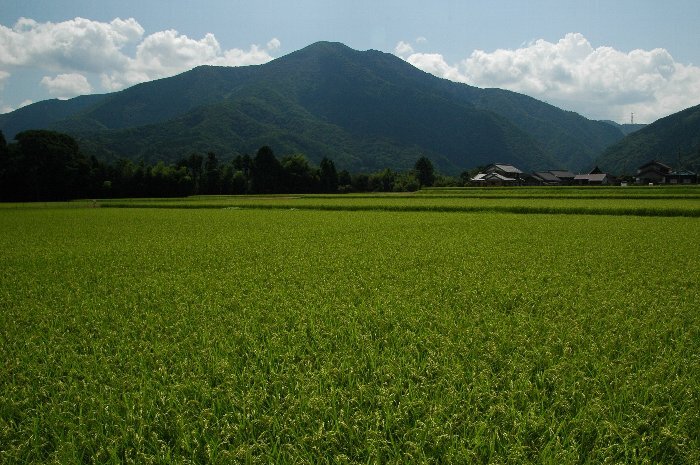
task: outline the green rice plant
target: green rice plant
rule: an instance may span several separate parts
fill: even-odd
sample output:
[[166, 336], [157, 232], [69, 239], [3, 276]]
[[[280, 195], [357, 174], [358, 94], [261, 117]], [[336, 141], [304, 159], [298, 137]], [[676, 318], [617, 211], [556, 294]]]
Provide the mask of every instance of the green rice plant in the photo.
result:
[[563, 197], [484, 197], [384, 195], [342, 196], [220, 196], [209, 197], [203, 196], [182, 199], [145, 199], [100, 201], [99, 205], [103, 207], [120, 208], [191, 208], [284, 209], [296, 209], [342, 211], [388, 211], [407, 212], [414, 211], [467, 213], [472, 212], [490, 212], [536, 214], [622, 215], [629, 216], [677, 216], [700, 217], [700, 197], [662, 198], [633, 197], [613, 198], [608, 196], [567, 198]]
[[600, 463], [696, 463], [700, 461], [700, 316], [700, 267], [695, 250], [700, 238], [697, 218], [375, 211], [335, 211], [290, 209], [22, 208], [0, 210], [0, 355], [0, 461], [6, 463]]

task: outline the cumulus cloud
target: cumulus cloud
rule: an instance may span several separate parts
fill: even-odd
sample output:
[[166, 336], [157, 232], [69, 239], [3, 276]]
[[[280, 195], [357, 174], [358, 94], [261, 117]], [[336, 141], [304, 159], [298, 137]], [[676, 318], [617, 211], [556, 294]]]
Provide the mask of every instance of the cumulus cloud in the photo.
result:
[[273, 51], [279, 49], [281, 45], [280, 39], [274, 38], [267, 43], [267, 48], [269, 51]]
[[413, 47], [408, 42], [400, 41], [395, 48], [395, 54], [400, 57], [406, 59], [415, 53]]
[[46, 88], [51, 95], [62, 99], [73, 97], [79, 95], [84, 95], [92, 92], [92, 87], [85, 76], [75, 73], [69, 74], [61, 74], [53, 78], [47, 76], [43, 77], [40, 82], [43, 87]]
[[200, 65], [233, 66], [239, 66], [261, 64], [271, 60], [270, 51], [279, 48], [281, 42], [277, 39], [272, 39], [268, 44], [266, 49], [252, 44], [248, 50], [234, 49], [223, 50], [213, 34], [206, 34], [201, 40], [193, 39], [174, 30], [168, 30], [155, 33], [148, 36], [137, 46], [134, 58], [128, 58], [125, 66], [117, 70], [101, 74], [101, 81], [104, 88], [108, 90], [117, 90], [138, 83], [171, 76]]
[[492, 52], [477, 50], [464, 60], [453, 64], [448, 64], [440, 53], [405, 53], [410, 46], [397, 47], [397, 55], [419, 68], [441, 77], [481, 87], [499, 87], [523, 93], [547, 101], [563, 108], [573, 110], [595, 119], [627, 120], [632, 111], [639, 121], [649, 122], [700, 102], [700, 68], [679, 63], [664, 49], [636, 50], [626, 53], [610, 47], [593, 47], [582, 34], [570, 33], [556, 43], [538, 40], [513, 50], [498, 49]]
[[36, 66], [49, 70], [95, 72], [106, 69], [119, 69], [126, 64], [127, 58], [121, 51], [125, 45], [138, 41], [144, 33], [143, 28], [133, 19], [124, 20], [116, 19], [109, 23], [98, 22], [80, 18], [59, 23], [38, 23], [32, 19], [22, 18], [11, 29], [0, 25], [0, 66]]
[[8, 105], [6, 105], [0, 106], [0, 114], [9, 113], [15, 110], [31, 104], [34, 102], [31, 100], [24, 100], [15, 107]]
[[[235, 66], [265, 63], [273, 58], [270, 53], [278, 49], [282, 44], [274, 37], [263, 48], [252, 44], [249, 49], [223, 49], [213, 34], [207, 34], [200, 39], [191, 38], [174, 30], [159, 31], [146, 36], [144, 28], [133, 18], [125, 20], [118, 18], [108, 23], [79, 18], [58, 23], [39, 23], [31, 19], [21, 18], [12, 28], [0, 25], [0, 68], [7, 70], [18, 67], [31, 68], [62, 73], [54, 78], [47, 77], [41, 82], [44, 87], [57, 93], [67, 94], [69, 90], [87, 90], [90, 83], [76, 76], [88, 74], [99, 75], [101, 83], [105, 90], [116, 90], [144, 81], [171, 76], [196, 66], [205, 64]], [[2, 71], [6, 74], [0, 80], [9, 78], [9, 71]]]

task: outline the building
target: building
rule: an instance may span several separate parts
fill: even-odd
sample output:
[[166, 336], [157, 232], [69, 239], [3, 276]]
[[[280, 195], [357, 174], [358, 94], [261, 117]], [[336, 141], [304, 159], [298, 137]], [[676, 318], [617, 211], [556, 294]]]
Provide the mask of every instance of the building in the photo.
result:
[[666, 180], [669, 184], [698, 184], [698, 177], [697, 173], [687, 170], [673, 170], [667, 175]]
[[478, 185], [489, 186], [511, 186], [518, 185], [517, 180], [513, 178], [508, 177], [496, 172], [490, 173], [479, 173], [475, 176], [470, 179], [470, 181]]
[[674, 170], [669, 166], [656, 160], [653, 160], [638, 168], [635, 180], [637, 184], [695, 184], [699, 181], [697, 173], [687, 170], [682, 169]]
[[609, 175], [601, 171], [597, 165], [590, 173], [586, 174], [581, 174], [575, 175], [574, 180], [574, 184], [579, 185], [608, 185], [614, 182], [613, 178]]
[[512, 165], [500, 163], [496, 163], [488, 166], [484, 170], [469, 180], [472, 182], [479, 185], [494, 186], [508, 186], [521, 185], [525, 184], [525, 177], [523, 171]]
[[654, 159], [638, 168], [635, 178], [635, 182], [638, 184], [665, 184], [667, 181], [667, 177], [671, 171], [671, 167]]
[[551, 172], [536, 172], [532, 173], [533, 184], [538, 185], [549, 185], [553, 186], [558, 185], [562, 185], [563, 183], [562, 179], [561, 179], [555, 175]]
[[575, 174], [570, 171], [566, 170], [550, 170], [549, 172], [561, 180], [561, 185], [572, 185], [574, 182]]

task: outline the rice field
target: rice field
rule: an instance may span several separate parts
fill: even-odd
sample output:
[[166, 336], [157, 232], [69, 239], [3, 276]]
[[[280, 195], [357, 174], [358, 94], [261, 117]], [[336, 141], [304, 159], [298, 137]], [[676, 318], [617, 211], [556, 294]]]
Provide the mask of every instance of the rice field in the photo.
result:
[[[672, 216], [648, 212], [698, 209], [694, 191], [654, 191], [659, 198], [612, 198], [605, 190], [583, 192], [599, 199], [567, 198], [531, 190], [531, 197], [517, 198], [522, 191], [498, 191], [500, 198], [478, 198], [473, 191], [431, 191], [405, 196], [147, 199], [98, 201], [92, 209], [93, 201], [42, 205], [2, 205], [0, 218], [0, 463], [700, 463], [700, 256], [700, 221], [695, 214]], [[530, 214], [493, 210], [441, 210], [435, 207], [483, 202], [509, 206], [553, 208], [553, 213]], [[583, 207], [606, 209], [598, 214], [575, 212]], [[599, 206], [576, 203], [599, 200]]]
[[116, 208], [190, 208], [273, 209], [300, 209], [342, 211], [369, 211], [373, 210], [406, 212], [411, 211], [467, 213], [479, 212], [536, 214], [622, 215], [629, 216], [675, 216], [700, 217], [700, 190], [696, 187], [679, 187], [660, 188], [621, 187], [596, 188], [567, 187], [557, 188], [507, 188], [429, 189], [415, 193], [334, 195], [278, 195], [256, 196], [195, 196], [184, 199], [114, 199], [101, 201], [100, 206]]

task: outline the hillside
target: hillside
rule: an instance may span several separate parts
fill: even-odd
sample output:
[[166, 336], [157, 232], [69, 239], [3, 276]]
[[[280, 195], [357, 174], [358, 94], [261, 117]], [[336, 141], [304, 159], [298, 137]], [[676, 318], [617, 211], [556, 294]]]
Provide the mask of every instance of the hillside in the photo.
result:
[[640, 124], [636, 123], [634, 124], [630, 123], [620, 124], [616, 122], [608, 120], [603, 120], [602, 122], [612, 125], [620, 130], [624, 135], [628, 135], [641, 129], [647, 125], [645, 124]]
[[639, 166], [653, 159], [663, 162], [676, 169], [681, 168], [689, 169], [696, 172], [700, 171], [700, 104], [661, 119], [629, 135], [606, 150], [597, 161], [602, 169], [615, 173], [626, 174], [634, 174]]
[[341, 170], [366, 171], [388, 167], [399, 169], [410, 167], [421, 154], [430, 157], [441, 171], [451, 173], [496, 161], [515, 164], [525, 169], [586, 169], [604, 148], [622, 138], [620, 130], [516, 93], [495, 89], [481, 89], [444, 80], [419, 70], [393, 55], [374, 51], [359, 52], [337, 43], [320, 42], [263, 65], [236, 68], [200, 67], [174, 77], [140, 84], [116, 93], [58, 101], [40, 102], [0, 117], [0, 128], [9, 140], [22, 129], [45, 128], [63, 131], [75, 136], [87, 152], [107, 160], [123, 157], [136, 159], [173, 161], [194, 152], [212, 151], [225, 158], [242, 153], [252, 153], [262, 145], [271, 145], [278, 154], [301, 152], [317, 163], [324, 155], [333, 159]]

